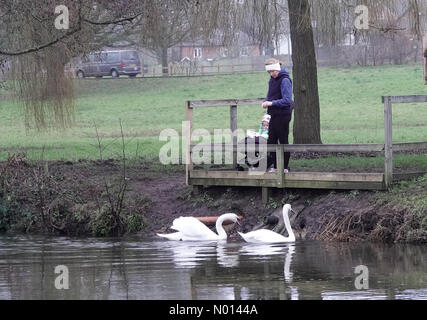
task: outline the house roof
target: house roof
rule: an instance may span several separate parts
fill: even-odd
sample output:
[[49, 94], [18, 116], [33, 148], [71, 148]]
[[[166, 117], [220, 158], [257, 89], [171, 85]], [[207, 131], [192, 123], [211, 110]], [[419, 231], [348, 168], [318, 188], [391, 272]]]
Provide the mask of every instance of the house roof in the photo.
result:
[[248, 35], [242, 32], [238, 32], [235, 37], [231, 45], [225, 41], [222, 36], [219, 32], [214, 32], [210, 39], [197, 38], [195, 39], [187, 39], [181, 43], [176, 46], [179, 47], [227, 47], [232, 46], [236, 43], [240, 46], [251, 46], [249, 45], [257, 46], [258, 44], [253, 41]]

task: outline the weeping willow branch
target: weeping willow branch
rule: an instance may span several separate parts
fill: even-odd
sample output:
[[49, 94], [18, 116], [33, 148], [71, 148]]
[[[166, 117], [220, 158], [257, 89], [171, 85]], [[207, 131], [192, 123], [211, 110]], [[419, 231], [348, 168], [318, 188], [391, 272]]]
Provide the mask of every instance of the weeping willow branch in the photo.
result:
[[5, 0], [0, 2], [0, 69], [4, 69], [1, 62], [4, 57], [10, 61], [14, 92], [15, 97], [23, 107], [25, 118], [25, 125], [27, 129], [35, 129], [39, 131], [49, 129], [62, 129], [72, 126], [74, 122], [74, 115], [73, 86], [71, 74], [65, 73], [65, 67], [72, 58], [101, 48], [102, 44], [96, 36], [98, 32], [106, 32], [106, 27], [112, 25], [131, 25], [143, 15], [139, 1], [75, 0], [63, 0], [62, 4], [69, 9], [70, 30], [58, 30], [54, 28], [56, 0]]
[[11, 51], [13, 52], [2, 50], [0, 47], [0, 55], [8, 56], [12, 56], [10, 57], [16, 56], [23, 55], [40, 51], [44, 49], [55, 45], [63, 40], [72, 36], [80, 31], [81, 31], [81, 26], [77, 27], [77, 28], [70, 31], [66, 33], [62, 36], [53, 40], [42, 45], [17, 51]]
[[69, 59], [68, 50], [61, 44], [59, 44], [40, 51], [24, 55], [16, 59], [12, 63], [12, 76], [14, 80], [15, 89], [15, 93], [22, 104], [24, 110], [25, 120], [25, 125], [27, 129], [35, 129], [39, 131], [51, 128], [60, 129], [71, 127], [74, 122], [74, 106], [72, 77], [64, 72], [64, 67]]

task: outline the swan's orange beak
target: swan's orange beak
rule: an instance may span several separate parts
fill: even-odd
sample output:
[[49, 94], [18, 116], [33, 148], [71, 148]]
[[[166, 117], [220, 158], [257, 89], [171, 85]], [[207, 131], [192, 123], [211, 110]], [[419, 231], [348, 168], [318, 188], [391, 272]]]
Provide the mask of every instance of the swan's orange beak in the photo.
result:
[[236, 222], [239, 226], [241, 225], [239, 221], [240, 220], [244, 217], [240, 216], [238, 216]]

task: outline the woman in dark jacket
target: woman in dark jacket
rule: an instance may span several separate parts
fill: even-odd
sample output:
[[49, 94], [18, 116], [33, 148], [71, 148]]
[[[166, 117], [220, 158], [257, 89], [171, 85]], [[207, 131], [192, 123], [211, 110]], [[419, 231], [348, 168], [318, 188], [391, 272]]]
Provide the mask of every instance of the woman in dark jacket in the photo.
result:
[[[289, 132], [289, 124], [291, 120], [292, 112], [294, 103], [292, 99], [292, 82], [287, 71], [281, 68], [281, 62], [273, 58], [265, 62], [266, 71], [270, 74], [269, 86], [267, 96], [262, 105], [262, 108], [267, 109], [267, 113], [271, 115], [269, 130], [268, 144], [289, 144], [288, 138]], [[272, 165], [274, 166], [268, 172], [277, 172], [276, 153], [271, 153], [267, 163], [267, 169]], [[289, 172], [289, 163], [290, 153], [285, 152], [284, 161], [284, 171], [285, 173]]]

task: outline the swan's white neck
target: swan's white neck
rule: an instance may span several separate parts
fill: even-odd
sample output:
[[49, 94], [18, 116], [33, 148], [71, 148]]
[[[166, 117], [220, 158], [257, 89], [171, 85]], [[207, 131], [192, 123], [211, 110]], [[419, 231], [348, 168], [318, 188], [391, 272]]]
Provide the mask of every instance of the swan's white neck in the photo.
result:
[[223, 225], [223, 222], [227, 219], [227, 215], [225, 214], [219, 217], [216, 222], [216, 228], [218, 236], [218, 237], [220, 240], [227, 239], [227, 235], [222, 225]]
[[288, 235], [287, 239], [288, 239], [291, 241], [295, 241], [295, 236], [292, 229], [289, 218], [289, 214], [288, 216], [290, 209], [285, 207], [283, 209], [283, 218], [286, 229], [288, 233]]

